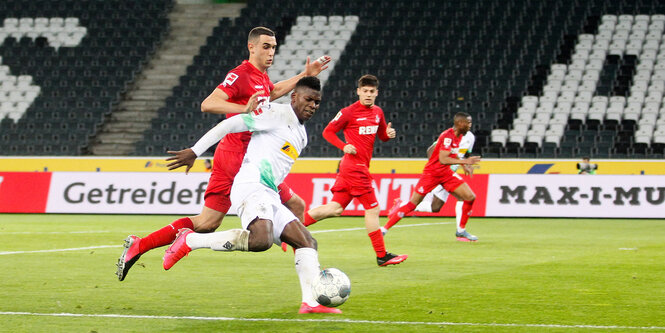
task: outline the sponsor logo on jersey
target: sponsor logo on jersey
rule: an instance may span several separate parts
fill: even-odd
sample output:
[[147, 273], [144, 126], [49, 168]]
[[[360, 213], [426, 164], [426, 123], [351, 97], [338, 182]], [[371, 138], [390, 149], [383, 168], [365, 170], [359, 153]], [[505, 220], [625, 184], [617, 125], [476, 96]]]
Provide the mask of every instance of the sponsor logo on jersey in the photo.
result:
[[228, 73], [222, 84], [225, 87], [231, 86], [238, 78], [239, 77], [237, 74], [233, 73]]
[[293, 145], [287, 141], [282, 145], [281, 151], [291, 158], [291, 159], [295, 161], [298, 157], [299, 155], [297, 151]]
[[264, 88], [263, 85], [255, 85], [255, 87], [254, 85], [255, 89], [263, 89]]
[[363, 118], [357, 118], [356, 121], [360, 121], [368, 119], [365, 117], [361, 117]]
[[378, 115], [376, 115], [375, 118], [375, 122], [378, 123], [379, 123], [380, 119]]
[[372, 125], [370, 126], [360, 126], [359, 129], [359, 134], [369, 135], [377, 133], [379, 125]]
[[452, 142], [452, 139], [450, 138], [444, 138], [443, 145], [446, 147], [450, 146]]

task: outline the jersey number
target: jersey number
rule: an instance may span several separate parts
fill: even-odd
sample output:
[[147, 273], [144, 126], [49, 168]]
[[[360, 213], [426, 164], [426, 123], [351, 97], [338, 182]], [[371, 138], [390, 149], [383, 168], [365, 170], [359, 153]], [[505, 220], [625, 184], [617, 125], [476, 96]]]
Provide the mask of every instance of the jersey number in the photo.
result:
[[256, 99], [258, 100], [258, 104], [256, 109], [252, 111], [254, 115], [259, 115], [263, 113], [263, 111], [262, 107], [268, 105], [270, 97], [268, 96], [260, 96]]

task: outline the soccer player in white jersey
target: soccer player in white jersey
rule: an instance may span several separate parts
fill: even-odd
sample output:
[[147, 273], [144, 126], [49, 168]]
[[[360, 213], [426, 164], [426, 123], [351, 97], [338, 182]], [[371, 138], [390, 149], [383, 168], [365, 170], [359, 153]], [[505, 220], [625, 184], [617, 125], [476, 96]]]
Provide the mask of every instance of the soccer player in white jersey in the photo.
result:
[[[426, 195], [421, 203], [416, 206], [415, 211], [435, 213], [440, 211], [450, 194], [441, 185], [437, 185], [437, 187]], [[464, 202], [458, 199], [455, 206], [456, 220], [456, 239], [459, 241], [477, 241], [478, 237], [470, 234], [465, 230], [466, 223], [462, 224], [462, 209]], [[460, 142], [458, 154], [459, 159], [464, 159], [468, 154], [472, 153], [473, 147], [475, 143], [475, 135], [469, 131], [462, 138]], [[398, 198], [388, 213], [391, 214], [402, 205], [401, 199]], [[462, 165], [464, 171], [466, 175], [472, 176], [473, 172], [473, 167], [469, 165]], [[435, 142], [427, 149], [428, 158], [430, 157], [437, 142]], [[450, 166], [452, 171], [456, 172], [460, 165], [459, 164]], [[380, 227], [384, 235], [389, 231], [385, 227]]]
[[[166, 251], [163, 264], [167, 270], [192, 250], [207, 248], [217, 251], [241, 251], [262, 252], [283, 241], [295, 249], [295, 265], [302, 291], [302, 301], [299, 313], [341, 313], [341, 310], [320, 305], [314, 298], [311, 291], [311, 283], [320, 270], [315, 240], [294, 214], [281, 204], [277, 187], [287, 176], [293, 164], [308, 142], [304, 122], [311, 118], [318, 108], [321, 100], [320, 83], [316, 77], [306, 77], [299, 80], [291, 97], [291, 105], [270, 103], [260, 107], [252, 114], [245, 114], [225, 120], [206, 133], [193, 147], [174, 153], [170, 169], [192, 165], [194, 160], [225, 135], [231, 133], [250, 131], [252, 135], [241, 167], [234, 180], [231, 190], [231, 201], [236, 206], [243, 228], [211, 233], [197, 233], [189, 229], [181, 229], [175, 241]], [[255, 109], [259, 91], [248, 100], [247, 111]]]

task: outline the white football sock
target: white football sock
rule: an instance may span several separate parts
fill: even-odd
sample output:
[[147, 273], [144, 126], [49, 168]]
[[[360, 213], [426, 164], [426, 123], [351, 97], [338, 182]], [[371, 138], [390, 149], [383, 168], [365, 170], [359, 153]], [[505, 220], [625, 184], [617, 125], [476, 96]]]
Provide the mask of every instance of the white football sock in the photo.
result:
[[425, 197], [421, 203], [420, 203], [416, 206], [415, 211], [422, 212], [432, 212], [432, 198]]
[[204, 248], [209, 248], [216, 251], [248, 251], [248, 245], [249, 231], [241, 229], [233, 229], [224, 231], [211, 233], [192, 233], [188, 234], [185, 240], [187, 245], [193, 250]]
[[456, 219], [457, 232], [462, 232], [466, 229], [460, 227], [462, 214], [462, 210], [464, 202], [465, 201], [458, 200], [455, 207]]
[[314, 307], [319, 305], [312, 294], [311, 287], [313, 279], [320, 273], [320, 265], [318, 259], [318, 252], [312, 248], [300, 248], [295, 250], [295, 266], [300, 282], [302, 294], [302, 302], [304, 302], [310, 306]]

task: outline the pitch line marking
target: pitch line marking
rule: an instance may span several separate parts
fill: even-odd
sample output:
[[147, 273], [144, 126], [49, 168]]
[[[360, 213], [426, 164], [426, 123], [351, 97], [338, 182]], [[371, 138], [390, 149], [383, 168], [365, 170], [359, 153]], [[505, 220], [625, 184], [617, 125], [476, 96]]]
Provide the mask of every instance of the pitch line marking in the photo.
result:
[[506, 323], [476, 323], [454, 322], [389, 321], [373, 320], [329, 319], [298, 319], [276, 318], [255, 318], [213, 317], [185, 316], [165, 316], [143, 315], [98, 314], [56, 313], [9, 312], [0, 312], [0, 315], [15, 316], [38, 316], [61, 317], [81, 317], [104, 318], [141, 319], [152, 319], [167, 320], [171, 319], [180, 320], [213, 321], [234, 321], [257, 322], [266, 322], [331, 323], [366, 324], [397, 325], [417, 325], [440, 326], [511, 327], [545, 328], [592, 329], [609, 329], [624, 330], [628, 329], [641, 330], [665, 330], [665, 327], [655, 326], [628, 326], [606, 325], [575, 325], [553, 324], [528, 324]]
[[[61, 252], [72, 251], [85, 250], [105, 248], [111, 248], [122, 247], [122, 245], [101, 245], [99, 246], [82, 247], [74, 248], [56, 249], [42, 250], [20, 251], [10, 251], [0, 252], [0, 255], [25, 254], [34, 253], [42, 253]], [[340, 231], [346, 231], [365, 230], [365, 228], [346, 228], [344, 229], [333, 229], [325, 230], [311, 231], [312, 234], [319, 233], [324, 233]], [[438, 222], [436, 223], [425, 223], [404, 225], [394, 226], [403, 228], [405, 227], [424, 226], [435, 225], [448, 224], [452, 224], [452, 222]]]
[[[402, 228], [418, 226], [442, 225], [447, 224], [451, 224], [454, 222], [437, 222], [433, 223], [421, 223], [417, 224], [399, 225], [394, 226], [394, 228]], [[363, 227], [361, 228], [355, 228], [335, 229], [311, 231], [309, 232], [313, 234], [320, 233], [326, 233], [340, 231], [350, 231], [363, 230], [367, 229]]]
[[[124, 233], [124, 231], [95, 230], [94, 230], [82, 231], [68, 231], [36, 232], [23, 231], [11, 232], [0, 232], [0, 236], [9, 235], [27, 235], [50, 234], [84, 234], [107, 233]], [[434, 223], [423, 223], [415, 224], [399, 225], [395, 225], [394, 228], [401, 228], [418, 226], [439, 225], [451, 224], [454, 222], [436, 222]], [[311, 231], [311, 233], [323, 233], [339, 231], [348, 231], [363, 230], [366, 228], [348, 228], [344, 229], [335, 229], [327, 230]], [[143, 231], [135, 231], [135, 233], [149, 233], [155, 230], [145, 230]]]
[[0, 252], [0, 255], [23, 254], [32, 253], [38, 253], [61, 252], [70, 251], [87, 250], [92, 249], [107, 248], [122, 247], [122, 245], [101, 245], [99, 246], [82, 247], [76, 248], [57, 249], [43, 250], [21, 251], [12, 251]]
[[[0, 233], [0, 236], [7, 235], [27, 235], [48, 234], [84, 234], [107, 233], [125, 233], [125, 231], [120, 231], [98, 230], [89, 230], [87, 231], [64, 231], [42, 232], [6, 232]], [[152, 232], [148, 230], [146, 231], [136, 231], [137, 233]]]

